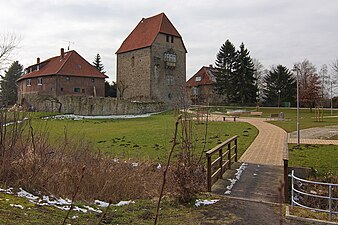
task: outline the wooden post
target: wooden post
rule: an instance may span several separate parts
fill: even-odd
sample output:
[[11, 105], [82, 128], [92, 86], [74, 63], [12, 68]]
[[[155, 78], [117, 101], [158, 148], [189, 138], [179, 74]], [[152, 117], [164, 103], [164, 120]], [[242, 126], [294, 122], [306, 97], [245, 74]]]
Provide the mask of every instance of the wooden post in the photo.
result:
[[228, 169], [231, 169], [231, 145], [229, 142], [228, 147], [228, 163], [229, 161], [228, 165]]
[[235, 162], [239, 161], [238, 160], [237, 147], [237, 136], [234, 141], [235, 145]]
[[212, 180], [211, 175], [212, 177], [211, 166], [211, 156], [209, 155], [207, 155], [207, 184], [208, 192], [211, 192]]
[[219, 162], [219, 166], [220, 170], [219, 179], [222, 179], [223, 171], [223, 155], [222, 148], [220, 148], [219, 151], [219, 159], [220, 157]]
[[289, 184], [288, 177], [288, 159], [283, 159], [284, 163], [284, 202], [287, 203], [288, 201], [289, 196], [288, 195]]

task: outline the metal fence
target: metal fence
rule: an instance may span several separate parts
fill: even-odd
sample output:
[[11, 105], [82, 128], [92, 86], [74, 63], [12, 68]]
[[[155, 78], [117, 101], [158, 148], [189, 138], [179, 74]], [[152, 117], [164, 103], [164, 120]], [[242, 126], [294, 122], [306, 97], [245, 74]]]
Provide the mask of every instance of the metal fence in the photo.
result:
[[[329, 218], [331, 222], [333, 214], [338, 214], [338, 196], [333, 196], [334, 190], [338, 190], [338, 184], [318, 182], [306, 180], [295, 176], [292, 170], [291, 179], [292, 177], [291, 198], [291, 202], [292, 206], [298, 206], [306, 209], [313, 210], [318, 212], [322, 212], [329, 213]], [[318, 191], [310, 190], [309, 185], [325, 187]], [[317, 204], [313, 204], [309, 207], [309, 202], [310, 198], [313, 201], [317, 202]], [[325, 201], [327, 200], [327, 203], [322, 204], [318, 204], [318, 202]], [[325, 206], [327, 207], [319, 207], [319, 206]], [[317, 193], [320, 192], [320, 195]]]

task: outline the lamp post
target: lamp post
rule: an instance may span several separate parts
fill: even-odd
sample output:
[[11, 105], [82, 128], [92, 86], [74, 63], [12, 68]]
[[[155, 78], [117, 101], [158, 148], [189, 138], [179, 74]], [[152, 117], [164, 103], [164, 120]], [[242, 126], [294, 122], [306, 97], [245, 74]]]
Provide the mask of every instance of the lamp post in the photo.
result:
[[294, 65], [293, 71], [297, 72], [296, 73], [296, 77], [297, 93], [297, 144], [299, 147], [300, 143], [300, 102], [299, 85], [299, 70], [298, 65]]

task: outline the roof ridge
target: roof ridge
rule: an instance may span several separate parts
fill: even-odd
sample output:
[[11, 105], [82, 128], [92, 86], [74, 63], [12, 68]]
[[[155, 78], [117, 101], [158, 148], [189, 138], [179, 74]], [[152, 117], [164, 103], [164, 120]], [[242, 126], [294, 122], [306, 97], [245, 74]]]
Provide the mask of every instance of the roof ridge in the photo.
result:
[[[65, 61], [64, 59], [64, 61], [61, 65], [60, 67], [56, 72], [56, 74], [58, 74], [64, 66], [66, 62], [67, 62], [71, 55], [71, 54], [69, 56], [68, 55], [66, 60], [65, 58], [65, 54], [64, 56]], [[64, 53], [66, 54], [67, 53], [72, 53], [73, 52], [76, 50], [71, 50], [67, 52]]]

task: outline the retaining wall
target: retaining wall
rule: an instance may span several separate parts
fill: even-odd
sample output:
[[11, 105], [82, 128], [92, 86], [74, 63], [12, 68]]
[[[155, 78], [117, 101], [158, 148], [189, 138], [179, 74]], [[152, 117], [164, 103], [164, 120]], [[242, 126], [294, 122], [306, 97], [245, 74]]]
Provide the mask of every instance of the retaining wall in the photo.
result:
[[97, 97], [75, 96], [63, 96], [55, 97], [47, 96], [36, 94], [31, 94], [23, 97], [24, 98], [19, 99], [21, 104], [33, 110], [38, 111], [55, 112], [66, 113], [70, 113], [78, 115], [122, 115], [133, 114], [131, 115], [157, 112], [167, 110], [167, 106], [162, 102], [138, 102], [125, 100], [116, 98], [106, 97]]

